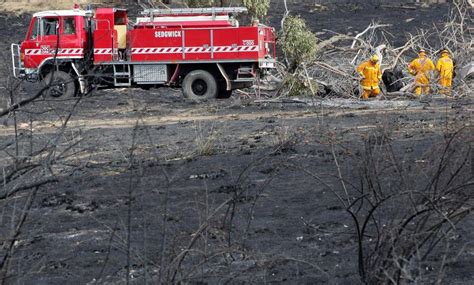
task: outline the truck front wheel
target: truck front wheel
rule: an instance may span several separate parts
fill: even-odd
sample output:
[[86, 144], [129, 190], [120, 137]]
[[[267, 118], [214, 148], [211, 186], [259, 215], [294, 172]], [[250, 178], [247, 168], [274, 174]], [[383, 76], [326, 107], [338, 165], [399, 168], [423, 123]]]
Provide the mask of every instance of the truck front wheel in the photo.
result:
[[183, 93], [185, 97], [190, 99], [197, 100], [212, 99], [216, 98], [218, 94], [218, 90], [216, 81], [214, 77], [208, 72], [204, 70], [196, 70], [192, 71], [186, 75], [182, 83]]
[[70, 98], [75, 96], [77, 89], [75, 82], [71, 75], [65, 72], [61, 71], [55, 71], [47, 74], [43, 79], [42, 83], [45, 87], [49, 85], [49, 88], [45, 90], [45, 94], [52, 97], [63, 97]]

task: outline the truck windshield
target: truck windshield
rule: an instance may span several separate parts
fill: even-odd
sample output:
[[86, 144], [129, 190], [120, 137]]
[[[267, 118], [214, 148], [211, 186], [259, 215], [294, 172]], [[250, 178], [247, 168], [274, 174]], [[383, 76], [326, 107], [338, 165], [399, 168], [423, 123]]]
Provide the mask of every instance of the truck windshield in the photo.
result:
[[33, 27], [31, 31], [30, 38], [30, 40], [34, 40], [37, 39], [38, 35], [38, 18], [34, 18], [34, 22]]

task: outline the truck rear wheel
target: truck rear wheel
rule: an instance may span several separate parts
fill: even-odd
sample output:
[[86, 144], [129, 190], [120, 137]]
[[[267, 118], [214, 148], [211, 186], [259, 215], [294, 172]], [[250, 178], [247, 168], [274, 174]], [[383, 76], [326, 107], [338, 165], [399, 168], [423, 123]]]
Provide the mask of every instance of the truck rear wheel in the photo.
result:
[[43, 79], [42, 83], [45, 87], [50, 83], [50, 87], [45, 91], [45, 95], [57, 98], [58, 97], [70, 98], [76, 96], [77, 88], [75, 82], [71, 75], [65, 72], [61, 71], [55, 71], [47, 74]]
[[182, 85], [183, 93], [185, 97], [190, 99], [197, 100], [212, 99], [216, 98], [218, 94], [218, 90], [216, 80], [210, 73], [204, 70], [195, 70], [187, 74], [183, 81]]

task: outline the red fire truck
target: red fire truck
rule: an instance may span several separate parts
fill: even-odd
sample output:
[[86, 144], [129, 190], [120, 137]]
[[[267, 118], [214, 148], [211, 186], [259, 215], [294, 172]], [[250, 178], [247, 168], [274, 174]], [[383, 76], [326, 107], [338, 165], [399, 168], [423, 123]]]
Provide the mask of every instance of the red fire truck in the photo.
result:
[[12, 44], [12, 56], [14, 76], [31, 80], [41, 80], [52, 85], [48, 92], [51, 96], [73, 96], [79, 92], [85, 93], [91, 86], [101, 85], [126, 87], [137, 86], [148, 88], [152, 86], [163, 86], [182, 87], [185, 96], [194, 99], [205, 99], [230, 96], [232, 90], [251, 86], [255, 79], [276, 66], [275, 45], [275, 32], [273, 28], [255, 22], [250, 26], [239, 26], [239, 22], [234, 18], [236, 14], [246, 12], [246, 8], [232, 7], [230, 8], [146, 9], [135, 21], [129, 20], [126, 9], [108, 8], [98, 8], [94, 11], [77, 9], [39, 12], [33, 15], [25, 40], [20, 45]]

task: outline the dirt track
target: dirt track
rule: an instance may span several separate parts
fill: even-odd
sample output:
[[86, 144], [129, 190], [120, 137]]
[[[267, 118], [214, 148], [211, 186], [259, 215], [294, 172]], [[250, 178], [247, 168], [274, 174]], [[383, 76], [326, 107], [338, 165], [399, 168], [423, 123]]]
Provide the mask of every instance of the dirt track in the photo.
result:
[[[61, 157], [42, 172], [27, 173], [22, 181], [51, 172], [57, 181], [39, 187], [20, 233], [16, 238], [5, 284], [125, 284], [127, 260], [130, 260], [131, 282], [137, 284], [177, 281], [190, 284], [258, 283], [359, 284], [357, 261], [357, 241], [353, 222], [335, 194], [344, 194], [336, 162], [351, 195], [356, 195], [359, 183], [363, 180], [367, 150], [380, 151], [386, 146], [392, 146], [398, 166], [406, 175], [407, 188], [421, 189], [428, 183], [443, 146], [454, 131], [465, 128], [456, 142], [459, 147], [472, 144], [473, 101], [471, 97], [455, 99], [434, 98], [431, 102], [406, 101], [396, 105], [380, 102], [367, 104], [345, 100], [352, 108], [326, 107], [336, 101], [324, 100], [323, 105], [306, 103], [257, 103], [247, 98], [234, 98], [214, 102], [196, 103], [184, 100], [179, 91], [161, 88], [144, 91], [140, 89], [101, 90], [81, 99], [64, 133], [57, 138], [62, 123], [77, 99], [63, 101], [41, 100], [22, 109], [18, 116], [20, 155], [26, 155], [49, 144], [58, 146], [53, 155]], [[449, 284], [469, 284], [474, 278], [471, 266], [474, 262], [474, 219], [470, 218], [457, 225], [450, 242], [452, 252], [459, 252], [458, 258], [447, 263], [446, 279]], [[0, 256], [4, 256], [9, 238], [32, 191], [21, 191], [8, 199], [0, 201], [0, 239], [3, 245]], [[2, 118], [0, 129], [0, 168], [12, 163], [10, 157], [14, 153], [13, 118]], [[380, 164], [382, 187], [387, 192], [402, 189], [390, 160]], [[3, 29], [5, 34], [1, 46], [3, 56], [7, 56], [7, 42], [19, 40], [19, 33]], [[472, 161], [468, 161], [457, 180], [472, 179]], [[189, 253], [176, 276], [172, 279], [177, 260], [185, 252]], [[18, 96], [28, 96], [37, 87], [28, 84], [20, 89]], [[429, 278], [439, 269], [426, 266], [418, 273]], [[410, 207], [399, 203], [393, 212], [402, 213]], [[428, 261], [437, 261], [442, 252], [435, 251]], [[466, 190], [465, 197], [472, 200], [472, 187]], [[378, 216], [385, 223], [388, 212]]]

